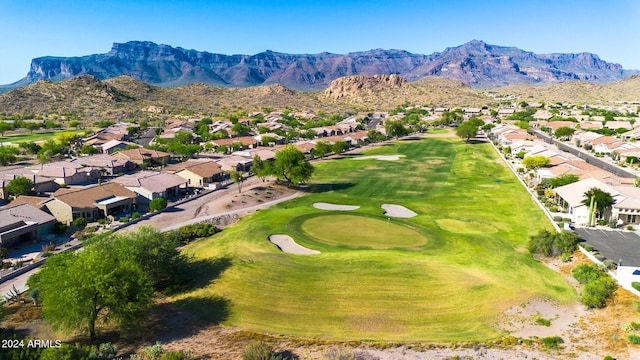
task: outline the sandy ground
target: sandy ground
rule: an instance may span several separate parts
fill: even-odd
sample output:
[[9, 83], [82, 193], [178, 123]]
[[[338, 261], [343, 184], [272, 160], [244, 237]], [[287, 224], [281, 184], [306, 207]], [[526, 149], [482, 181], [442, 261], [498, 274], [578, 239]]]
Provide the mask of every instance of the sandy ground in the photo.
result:
[[343, 211], [350, 211], [355, 210], [360, 208], [360, 206], [346, 205], [335, 204], [320, 202], [318, 202], [313, 204], [314, 207], [318, 209], [332, 211], [330, 210]]
[[307, 248], [296, 243], [290, 236], [286, 235], [278, 234], [270, 235], [268, 239], [284, 252], [293, 254], [304, 255], [311, 255], [320, 254], [320, 251], [315, 250]]
[[361, 160], [372, 159], [386, 161], [395, 161], [400, 160], [401, 157], [404, 157], [404, 155], [378, 155], [376, 156], [370, 156], [356, 157], [351, 159], [354, 160]]
[[385, 210], [384, 214], [391, 217], [404, 218], [409, 218], [417, 216], [417, 213], [414, 212], [405, 207], [400, 205], [390, 204], [382, 204], [381, 207]]
[[274, 202], [297, 194], [302, 195], [294, 190], [268, 181], [263, 182], [255, 176], [246, 180], [240, 193], [234, 183], [226, 189], [218, 190], [193, 201], [182, 204], [153, 217], [130, 226], [122, 230], [129, 231], [142, 226], [153, 226], [159, 229], [168, 229], [183, 224], [197, 222], [200, 218], [204, 221], [214, 222], [216, 226], [223, 228], [232, 224], [242, 215], [250, 213], [261, 207], [267, 207]]

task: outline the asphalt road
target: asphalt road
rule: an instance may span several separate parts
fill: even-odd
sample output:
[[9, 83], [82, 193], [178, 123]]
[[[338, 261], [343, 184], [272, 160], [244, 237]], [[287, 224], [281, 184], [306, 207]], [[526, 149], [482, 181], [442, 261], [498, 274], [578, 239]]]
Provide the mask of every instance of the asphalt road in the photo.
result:
[[617, 264], [620, 260], [624, 266], [640, 266], [640, 236], [634, 232], [615, 230], [609, 230], [589, 228], [576, 228], [575, 232], [579, 235], [590, 245], [604, 257], [612, 261]]

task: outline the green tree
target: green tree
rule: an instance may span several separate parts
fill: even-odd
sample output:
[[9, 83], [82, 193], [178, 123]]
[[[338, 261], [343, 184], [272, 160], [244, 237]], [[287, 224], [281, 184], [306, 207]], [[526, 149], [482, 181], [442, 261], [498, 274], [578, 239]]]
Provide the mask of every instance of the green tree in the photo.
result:
[[153, 211], [158, 211], [166, 208], [167, 204], [167, 202], [164, 198], [158, 197], [160, 198], [155, 198], [150, 201], [149, 204], [149, 209]]
[[369, 129], [367, 132], [367, 136], [369, 140], [371, 143], [375, 143], [380, 142], [386, 140], [386, 136], [379, 131], [375, 129]]
[[87, 144], [81, 146], [81, 153], [84, 154], [89, 155], [96, 154], [100, 151], [98, 149], [90, 145], [85, 145]]
[[528, 169], [535, 169], [549, 165], [551, 161], [550, 159], [544, 156], [540, 155], [537, 155], [533, 156], [526, 157], [522, 160], [522, 164]]
[[573, 183], [579, 181], [579, 177], [577, 175], [569, 174], [565, 174], [555, 178], [551, 178], [549, 182], [551, 187], [555, 188]]
[[1, 146], [0, 149], [0, 164], [1, 166], [5, 166], [9, 164], [14, 163], [17, 159], [16, 155], [19, 153], [18, 149], [12, 146]]
[[254, 155], [252, 162], [252, 165], [250, 169], [250, 172], [257, 176], [261, 178], [264, 183], [265, 178], [273, 173], [272, 165], [271, 162], [262, 160], [258, 155]]
[[409, 134], [409, 129], [405, 128], [401, 120], [387, 120], [389, 121], [385, 121], [385, 130], [387, 135], [391, 137], [396, 138]]
[[13, 127], [11, 124], [4, 121], [0, 121], [0, 135], [3, 136], [4, 136], [5, 132], [13, 129]]
[[26, 195], [30, 194], [34, 187], [34, 182], [28, 178], [22, 177], [18, 177], [8, 182], [6, 186], [6, 190], [8, 194], [15, 195]]
[[556, 138], [562, 138], [569, 139], [574, 133], [575, 131], [576, 130], [568, 127], [560, 127], [555, 130], [554, 134]]
[[29, 122], [25, 124], [25, 128], [29, 130], [31, 134], [33, 131], [41, 128], [41, 124], [39, 123]]
[[98, 246], [86, 246], [83, 252], [65, 252], [51, 257], [42, 267], [40, 271], [28, 280], [28, 288], [37, 288], [41, 291], [44, 316], [54, 329], [71, 332], [80, 329], [87, 331], [93, 340], [96, 336], [96, 326], [100, 319], [110, 320], [122, 326], [130, 325], [142, 319], [152, 304], [153, 287], [148, 275], [134, 262], [127, 257], [123, 257]]
[[456, 129], [456, 135], [464, 139], [467, 144], [471, 138], [476, 136], [478, 132], [478, 127], [470, 122], [466, 121], [459, 125]]
[[232, 180], [238, 187], [238, 193], [240, 193], [242, 188], [242, 186], [245, 180], [244, 175], [242, 171], [238, 171], [232, 170], [228, 172]]
[[584, 197], [581, 203], [590, 208], [592, 200], [595, 205], [594, 205], [600, 216], [603, 216], [606, 210], [614, 204], [615, 200], [611, 194], [600, 189], [595, 187], [590, 189], [584, 193]]
[[328, 141], [324, 140], [319, 140], [315, 145], [313, 151], [313, 155], [321, 158], [325, 156], [331, 152], [331, 145]]
[[78, 140], [78, 136], [77, 133], [71, 132], [66, 132], [58, 134], [57, 138], [60, 143], [64, 146], [69, 146], [74, 143]]
[[336, 141], [331, 147], [332, 151], [336, 154], [339, 154], [350, 149], [350, 144], [344, 141]]
[[314, 169], [312, 165], [306, 160], [304, 154], [294, 146], [290, 145], [285, 147], [276, 153], [273, 169], [273, 174], [280, 180], [284, 180], [293, 185], [297, 185], [301, 182], [305, 182], [312, 176]]

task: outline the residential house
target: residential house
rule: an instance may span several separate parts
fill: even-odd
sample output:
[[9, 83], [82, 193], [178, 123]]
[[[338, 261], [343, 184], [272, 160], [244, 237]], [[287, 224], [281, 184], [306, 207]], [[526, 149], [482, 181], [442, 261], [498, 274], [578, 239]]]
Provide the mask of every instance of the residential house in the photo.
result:
[[68, 225], [78, 218], [83, 218], [90, 222], [112, 215], [116, 215], [133, 210], [135, 206], [136, 193], [119, 184], [113, 183], [107, 183], [78, 190], [72, 189], [62, 189], [53, 194], [52, 198], [44, 204], [48, 211], [59, 221]]
[[125, 149], [128, 145], [128, 143], [122, 141], [116, 140], [111, 140], [101, 145], [97, 145], [95, 146], [98, 150], [104, 154], [111, 154], [117, 151]]
[[[612, 195], [615, 201], [618, 202], [624, 198], [621, 193], [612, 186], [593, 178], [583, 180], [554, 189], [555, 196], [559, 204], [567, 207], [571, 218], [574, 223], [583, 225], [588, 224], [589, 214], [589, 206], [583, 204], [582, 202], [585, 198], [584, 194], [592, 188], [597, 188]], [[612, 210], [607, 210], [606, 214], [599, 214], [599, 218], [608, 219], [612, 216]]]
[[250, 169], [252, 164], [252, 160], [242, 156], [234, 155], [230, 155], [215, 161], [219, 164], [223, 171], [227, 172], [232, 171], [237, 171], [248, 172]]
[[603, 126], [612, 130], [621, 129], [633, 129], [633, 125], [628, 121], [607, 121]]
[[31, 172], [39, 176], [52, 179], [60, 185], [76, 185], [94, 183], [102, 177], [102, 172], [98, 169], [88, 165], [75, 162], [62, 161], [55, 162], [37, 165], [28, 168]]
[[179, 176], [170, 173], [154, 171], [141, 171], [136, 173], [115, 178], [110, 182], [119, 184], [136, 193], [138, 197], [144, 199], [143, 201], [149, 201], [158, 198], [162, 198], [166, 199], [179, 195], [179, 188], [187, 183], [187, 180]]
[[83, 156], [69, 160], [68, 162], [81, 164], [96, 168], [101, 171], [103, 176], [113, 176], [133, 171], [135, 168], [135, 163], [129, 160], [115, 157], [105, 154], [95, 154], [97, 155]]
[[170, 154], [165, 152], [154, 150], [147, 149], [143, 148], [134, 149], [124, 150], [117, 152], [112, 155], [115, 158], [128, 160], [138, 165], [164, 165], [168, 162], [170, 158]]
[[224, 147], [228, 147], [237, 146], [239, 150], [250, 148], [255, 148], [259, 142], [255, 138], [248, 136], [244, 136], [242, 137], [228, 138], [211, 140], [212, 144], [217, 147], [221, 146]]
[[209, 159], [191, 159], [186, 161], [166, 167], [163, 171], [174, 174], [186, 180], [187, 186], [196, 187], [203, 187], [205, 188], [215, 186], [215, 183], [221, 182], [225, 179], [225, 175], [221, 165], [214, 161]]
[[0, 246], [10, 248], [22, 242], [26, 242], [33, 243], [41, 241], [47, 235], [52, 233], [56, 219], [51, 215], [28, 204], [21, 204], [16, 206], [0, 209]]
[[61, 186], [52, 179], [36, 175], [32, 172], [25, 168], [18, 168], [14, 169], [6, 170], [0, 172], [0, 199], [4, 200], [8, 200], [8, 194], [5, 189], [9, 182], [17, 178], [22, 177], [28, 178], [30, 180], [34, 183], [34, 192], [37, 194], [41, 194], [55, 191]]

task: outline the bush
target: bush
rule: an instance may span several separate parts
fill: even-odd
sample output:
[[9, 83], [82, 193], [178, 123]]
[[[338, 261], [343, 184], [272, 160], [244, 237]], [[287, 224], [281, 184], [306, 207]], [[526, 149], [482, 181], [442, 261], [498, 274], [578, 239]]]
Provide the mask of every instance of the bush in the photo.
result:
[[617, 288], [615, 280], [608, 276], [608, 274], [596, 265], [581, 264], [572, 270], [574, 278], [584, 285], [582, 294], [580, 295], [581, 303], [590, 308], [600, 308], [604, 307], [608, 298], [614, 293]]
[[273, 348], [264, 342], [260, 341], [249, 345], [244, 349], [242, 357], [243, 360], [270, 360], [273, 355], [274, 357], [274, 352]]
[[615, 360], [612, 356], [608, 355], [604, 357], [603, 360]]
[[547, 319], [542, 318], [538, 318], [535, 320], [535, 324], [538, 325], [549, 327], [551, 325], [551, 321]]
[[167, 204], [167, 202], [165, 199], [161, 198], [156, 198], [152, 200], [151, 200], [149, 204], [149, 209], [153, 211], [158, 211], [166, 208]]
[[129, 222], [130, 220], [130, 218], [128, 217], [123, 217], [119, 219], [120, 222], [125, 223]]
[[84, 229], [85, 228], [87, 224], [87, 220], [83, 218], [76, 218], [72, 223], [72, 224], [80, 229]]
[[633, 344], [638, 345], [640, 345], [640, 336], [631, 334], [631, 335], [628, 336], [629, 341]]
[[57, 221], [55, 222], [53, 229], [53, 233], [57, 235], [62, 235], [66, 232], [67, 228], [67, 225], [61, 222]]
[[636, 290], [640, 291], [640, 282], [632, 282], [632, 287]]
[[553, 336], [551, 337], [545, 337], [541, 339], [542, 344], [551, 349], [558, 349], [560, 344], [564, 343], [563, 339], [561, 337], [557, 336]]
[[140, 213], [136, 212], [134, 212], [131, 217], [132, 221], [133, 220], [140, 218], [141, 214], [140, 216]]
[[595, 251], [594, 250], [593, 246], [586, 244], [588, 245], [584, 245], [583, 247], [586, 251], [591, 252]]
[[146, 356], [150, 359], [155, 360], [159, 360], [162, 355], [164, 351], [162, 345], [161, 341], [157, 341], [154, 345], [145, 347], [144, 350]]
[[571, 254], [569, 253], [563, 253], [561, 256], [562, 263], [563, 262], [570, 262], [572, 258]]
[[577, 249], [577, 244], [580, 238], [577, 234], [570, 232], [564, 231], [560, 233], [554, 233], [544, 230], [535, 235], [530, 237], [529, 246], [529, 251], [532, 253], [540, 253], [548, 257], [554, 257], [563, 254], [570, 254]]
[[635, 229], [634, 228], [632, 225], [627, 225], [626, 227], [626, 231], [627, 230], [631, 231]]
[[214, 225], [206, 223], [196, 224], [188, 225], [180, 227], [177, 231], [180, 237], [181, 241], [186, 242], [196, 238], [208, 237], [214, 235], [219, 231]]

